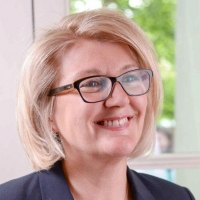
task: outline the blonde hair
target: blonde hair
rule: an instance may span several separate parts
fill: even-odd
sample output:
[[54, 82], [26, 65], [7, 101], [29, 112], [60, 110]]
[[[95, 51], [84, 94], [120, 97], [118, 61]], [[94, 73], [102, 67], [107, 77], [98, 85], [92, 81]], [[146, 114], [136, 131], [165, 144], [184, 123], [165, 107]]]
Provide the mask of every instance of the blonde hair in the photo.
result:
[[141, 68], [153, 69], [153, 77], [151, 89], [148, 95], [148, 103], [142, 136], [130, 157], [136, 157], [144, 154], [153, 147], [155, 119], [158, 112], [162, 89], [161, 82], [156, 59], [154, 53], [153, 46], [138, 25], [118, 11], [113, 11], [106, 9], [99, 9], [70, 15], [64, 18], [55, 26], [49, 30], [39, 39], [35, 41], [28, 53], [22, 68], [18, 91], [17, 118], [18, 131], [26, 152], [33, 165], [35, 170], [48, 169], [58, 160], [63, 159], [65, 156], [62, 146], [56, 139], [51, 127], [50, 118], [52, 114], [53, 103], [54, 97], [48, 97], [49, 90], [53, 87], [58, 77], [59, 63], [62, 52], [71, 45], [77, 42], [81, 38], [96, 40], [107, 42], [119, 42], [127, 44], [136, 55], [140, 64]]

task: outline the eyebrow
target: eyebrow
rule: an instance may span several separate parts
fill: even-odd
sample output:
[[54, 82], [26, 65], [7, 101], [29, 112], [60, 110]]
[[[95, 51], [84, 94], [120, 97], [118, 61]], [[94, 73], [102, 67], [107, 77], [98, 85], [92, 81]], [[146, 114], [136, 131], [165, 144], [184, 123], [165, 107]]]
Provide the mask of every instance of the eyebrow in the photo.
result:
[[102, 74], [102, 70], [95, 68], [87, 70], [83, 70], [81, 71], [76, 73], [73, 77], [74, 80], [82, 78], [89, 76]]
[[[102, 75], [102, 74], [104, 75], [101, 69], [93, 68], [92, 69], [84, 70], [81, 71], [76, 73], [73, 77], [73, 80], [75, 80], [89, 76], [98, 75]], [[125, 65], [117, 71], [124, 71], [132, 68], [134, 71], [134, 69], [138, 69], [139, 67], [140, 66], [136, 63], [134, 64], [129, 64]]]
[[135, 68], [132, 70], [137, 69], [139, 68], [139, 64], [137, 63], [133, 64], [130, 64], [123, 66], [121, 70], [126, 70], [131, 68]]

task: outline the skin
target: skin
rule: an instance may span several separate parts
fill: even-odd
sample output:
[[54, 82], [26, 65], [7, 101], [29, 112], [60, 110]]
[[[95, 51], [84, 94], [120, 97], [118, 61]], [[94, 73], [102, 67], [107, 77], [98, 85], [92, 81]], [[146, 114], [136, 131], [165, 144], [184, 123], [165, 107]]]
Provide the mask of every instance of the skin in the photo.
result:
[[[124, 199], [126, 195], [127, 182], [126, 177], [126, 157], [133, 151], [141, 136], [147, 104], [147, 95], [133, 97], [127, 95], [118, 83], [115, 83], [113, 92], [106, 101], [97, 103], [85, 103], [76, 90], [64, 95], [57, 95], [55, 99], [53, 119], [53, 125], [54, 131], [58, 132], [62, 140], [63, 147], [66, 154], [66, 160], [63, 161], [63, 169], [72, 193], [76, 199]], [[75, 45], [66, 50], [61, 61], [61, 65], [59, 66], [60, 76], [56, 86], [57, 87], [71, 83], [81, 78], [93, 75], [99, 75], [118, 76], [127, 71], [139, 68], [138, 63], [136, 58], [127, 45], [119, 43], [106, 43], [84, 39], [78, 41]], [[123, 119], [129, 119], [125, 124], [113, 126], [101, 126], [97, 122], [106, 120], [110, 121]]]

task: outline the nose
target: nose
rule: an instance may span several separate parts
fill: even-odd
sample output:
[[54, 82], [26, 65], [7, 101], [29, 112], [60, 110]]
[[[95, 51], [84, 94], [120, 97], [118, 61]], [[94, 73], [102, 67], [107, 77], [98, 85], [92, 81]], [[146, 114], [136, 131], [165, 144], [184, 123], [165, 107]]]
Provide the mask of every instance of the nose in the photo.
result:
[[130, 99], [128, 98], [130, 98], [123, 89], [121, 85], [119, 84], [121, 83], [116, 82], [114, 85], [111, 93], [107, 100], [105, 100], [105, 106], [108, 107], [123, 107], [130, 103]]

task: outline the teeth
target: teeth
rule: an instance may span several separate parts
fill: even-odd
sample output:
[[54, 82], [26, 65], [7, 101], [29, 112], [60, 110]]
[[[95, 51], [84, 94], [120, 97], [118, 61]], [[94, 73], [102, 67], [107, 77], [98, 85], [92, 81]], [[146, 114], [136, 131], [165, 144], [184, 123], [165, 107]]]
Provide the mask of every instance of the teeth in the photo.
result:
[[104, 120], [101, 124], [101, 125], [106, 126], [115, 126], [116, 127], [124, 124], [128, 122], [128, 118], [122, 118], [124, 119], [116, 120]]
[[107, 124], [108, 126], [112, 126], [113, 122], [112, 124], [112, 121], [108, 121]]
[[113, 122], [113, 126], [119, 126], [119, 121], [118, 120], [114, 120]]

